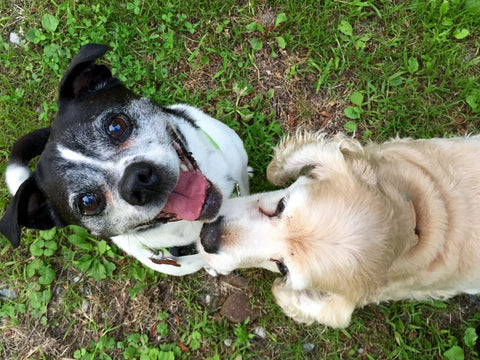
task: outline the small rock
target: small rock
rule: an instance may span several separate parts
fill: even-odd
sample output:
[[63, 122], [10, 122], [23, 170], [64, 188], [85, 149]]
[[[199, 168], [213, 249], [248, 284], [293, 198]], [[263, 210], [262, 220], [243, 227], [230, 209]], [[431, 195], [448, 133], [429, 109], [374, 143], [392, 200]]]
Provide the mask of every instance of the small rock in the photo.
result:
[[314, 349], [315, 345], [311, 343], [305, 343], [307, 344], [303, 344], [302, 347], [305, 352], [310, 352]]
[[9, 34], [9, 40], [11, 44], [16, 46], [20, 46], [22, 45], [20, 39], [19, 35], [13, 32]]
[[2, 288], [4, 289], [0, 289], [0, 299], [8, 299], [15, 300], [16, 298], [16, 294], [14, 290], [7, 288]]
[[219, 313], [230, 321], [234, 323], [243, 323], [248, 317], [252, 321], [258, 318], [260, 314], [258, 309], [253, 307], [250, 303], [248, 298], [245, 294], [239, 293], [233, 293], [227, 298], [222, 307]]
[[228, 347], [229, 347], [231, 346], [233, 342], [232, 339], [227, 338], [227, 339], [224, 340], [224, 344]]
[[211, 295], [207, 294], [205, 297], [205, 303], [206, 305], [210, 305], [212, 303], [212, 299]]
[[263, 339], [266, 337], [266, 331], [264, 327], [258, 326], [254, 328], [254, 334]]
[[82, 303], [81, 307], [83, 312], [86, 313], [88, 312], [89, 307], [89, 303], [88, 301], [84, 299], [82, 302]]

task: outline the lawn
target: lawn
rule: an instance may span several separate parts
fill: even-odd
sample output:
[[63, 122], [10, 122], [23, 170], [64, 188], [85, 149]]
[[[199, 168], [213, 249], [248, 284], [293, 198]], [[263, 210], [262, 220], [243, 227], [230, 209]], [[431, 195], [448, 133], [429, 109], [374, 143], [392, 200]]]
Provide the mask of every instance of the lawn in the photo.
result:
[[[418, 138], [474, 134], [480, 129], [480, 0], [475, 0], [233, 1], [180, 0], [162, 1], [87, 1], [6, 0], [0, 3], [0, 122], [2, 129], [0, 173], [4, 173], [11, 146], [20, 135], [50, 124], [55, 117], [58, 82], [72, 58], [84, 43], [106, 43], [111, 49], [102, 60], [128, 88], [163, 104], [184, 103], [192, 104], [233, 127], [244, 140], [255, 175], [251, 181], [252, 192], [272, 189], [263, 176], [274, 146], [283, 134], [301, 128], [347, 133], [363, 141], [381, 141], [397, 135]], [[480, 297], [464, 295], [447, 301], [384, 303], [355, 311], [351, 325], [346, 330], [333, 330], [320, 325], [302, 326], [283, 315], [269, 291], [276, 275], [260, 270], [242, 270], [230, 277], [212, 278], [204, 271], [183, 278], [168, 277], [150, 270], [126, 256], [107, 240], [93, 237], [79, 227], [46, 231], [25, 231], [20, 248], [14, 250], [5, 238], [0, 238], [0, 359], [447, 359], [477, 359], [480, 353]], [[220, 313], [227, 298], [233, 294], [243, 295], [254, 310], [250, 319], [233, 323]], [[4, 180], [0, 184], [0, 209], [4, 209], [10, 200]]]

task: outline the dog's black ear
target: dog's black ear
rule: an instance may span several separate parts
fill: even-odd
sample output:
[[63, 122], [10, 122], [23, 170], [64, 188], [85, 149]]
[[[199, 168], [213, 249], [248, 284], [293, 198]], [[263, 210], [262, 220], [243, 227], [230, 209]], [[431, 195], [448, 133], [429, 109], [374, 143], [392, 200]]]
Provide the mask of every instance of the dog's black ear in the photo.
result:
[[115, 85], [119, 84], [119, 80], [113, 77], [108, 67], [104, 65], [96, 65], [95, 60], [103, 56], [108, 50], [108, 46], [100, 44], [87, 44], [82, 47], [72, 61], [61, 80], [59, 88], [59, 99], [64, 100], [73, 99], [89, 93], [93, 91], [99, 91], [104, 87]]
[[0, 233], [6, 236], [13, 246], [17, 248], [20, 243], [21, 227], [43, 230], [49, 229], [56, 226], [59, 227], [63, 226], [62, 222], [50, 202], [39, 188], [36, 181], [33, 173], [27, 180], [25, 180], [17, 191], [0, 222]]

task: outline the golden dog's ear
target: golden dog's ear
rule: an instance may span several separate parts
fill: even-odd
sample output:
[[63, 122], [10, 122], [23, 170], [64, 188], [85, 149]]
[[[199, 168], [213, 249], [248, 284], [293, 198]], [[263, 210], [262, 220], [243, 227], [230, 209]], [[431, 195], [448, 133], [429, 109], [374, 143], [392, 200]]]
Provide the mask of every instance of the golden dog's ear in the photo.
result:
[[339, 143], [339, 147], [351, 171], [366, 182], [371, 185], [377, 184], [377, 180], [374, 168], [371, 163], [368, 159], [368, 156], [365, 151], [361, 144], [356, 140], [347, 137], [343, 135], [336, 135], [333, 139]]
[[341, 149], [342, 152], [353, 174], [354, 174], [362, 179], [367, 183], [371, 185], [375, 185], [377, 183], [377, 179], [376, 174], [372, 166], [365, 157], [360, 154], [354, 152], [350, 152], [350, 150]]
[[269, 181], [275, 185], [283, 185], [289, 180], [295, 179], [304, 172], [318, 178], [323, 179], [328, 178], [331, 173], [348, 171], [346, 162], [339, 145], [341, 144], [335, 139], [327, 139], [325, 133], [298, 132], [294, 135], [290, 135], [286, 137], [278, 144], [274, 150], [274, 156], [267, 169], [267, 177]]
[[330, 177], [334, 174], [355, 174], [370, 184], [376, 183], [375, 173], [366, 158], [364, 152], [363, 148], [359, 142], [340, 134], [329, 139], [324, 133], [298, 132], [294, 135], [288, 136], [281, 141], [274, 150], [274, 157], [267, 169], [267, 177], [269, 181], [275, 185], [283, 185], [289, 180], [295, 179], [300, 175], [304, 173], [311, 175], [319, 179], [325, 179]]

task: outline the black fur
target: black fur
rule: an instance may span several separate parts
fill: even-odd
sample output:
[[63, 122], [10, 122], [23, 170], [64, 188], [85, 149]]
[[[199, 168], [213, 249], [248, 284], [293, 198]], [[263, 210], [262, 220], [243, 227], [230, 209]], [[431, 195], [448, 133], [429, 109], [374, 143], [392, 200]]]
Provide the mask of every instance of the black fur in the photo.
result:
[[29, 228], [44, 230], [54, 227], [62, 227], [63, 223], [58, 216], [51, 203], [38, 187], [34, 176], [30, 176], [20, 187], [7, 209], [3, 217], [0, 221], [0, 232], [6, 236], [14, 247], [18, 247], [20, 243], [21, 231], [21, 226]]
[[[64, 112], [69, 108], [66, 103], [84, 98], [117, 87], [121, 87], [120, 81], [112, 76], [110, 71], [105, 65], [96, 65], [95, 60], [104, 55], [109, 50], [107, 45], [89, 44], [82, 47], [66, 71], [61, 81], [59, 89], [59, 111], [53, 127], [36, 130], [20, 138], [13, 146], [9, 162], [27, 165], [34, 158], [42, 154], [48, 144], [48, 140], [56, 134], [61, 133], [66, 125], [76, 118]], [[44, 191], [39, 185], [42, 178], [52, 175], [41, 171], [41, 162], [48, 162], [48, 159], [41, 159], [36, 169], [30, 176], [18, 189], [0, 222], [0, 233], [4, 234], [15, 248], [20, 244], [21, 227], [44, 230], [55, 226], [60, 227], [69, 221], [67, 212], [67, 222], [58, 215], [63, 212], [49, 200]]]
[[165, 112], [184, 119], [186, 121], [193, 127], [196, 128], [198, 128], [198, 126], [195, 121], [195, 120], [190, 117], [187, 112], [186, 112], [182, 110], [174, 109], [166, 107], [162, 107], [162, 110]]
[[51, 127], [35, 130], [30, 133], [26, 134], [16, 141], [12, 148], [9, 163], [16, 163], [27, 166], [31, 160], [40, 155], [43, 151], [45, 147], [51, 132]]

